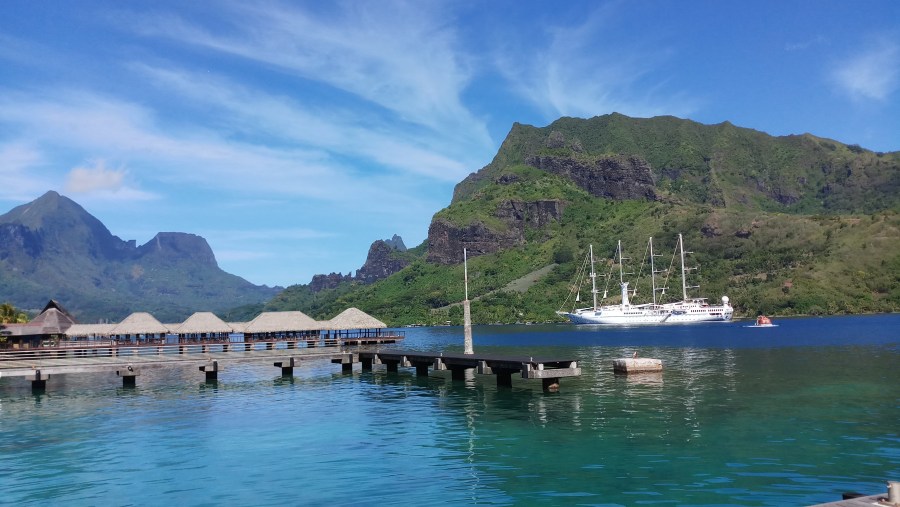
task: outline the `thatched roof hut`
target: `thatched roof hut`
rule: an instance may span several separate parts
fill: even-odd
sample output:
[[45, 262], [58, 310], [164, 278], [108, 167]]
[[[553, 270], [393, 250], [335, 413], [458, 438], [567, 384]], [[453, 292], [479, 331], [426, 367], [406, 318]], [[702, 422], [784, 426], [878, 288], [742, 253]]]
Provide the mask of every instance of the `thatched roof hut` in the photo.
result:
[[135, 312], [130, 315], [124, 320], [113, 327], [110, 331], [110, 335], [144, 335], [167, 334], [170, 330], [150, 314], [145, 312]]
[[28, 334], [41, 335], [51, 335], [64, 334], [74, 323], [74, 319], [66, 313], [54, 307], [47, 308], [33, 320], [24, 326], [28, 330]]
[[111, 331], [117, 324], [73, 324], [66, 332], [67, 337], [74, 337], [109, 336]]
[[248, 334], [273, 333], [320, 330], [325, 329], [326, 324], [318, 322], [300, 311], [288, 311], [284, 312], [263, 312], [250, 322], [246, 326], [243, 331]]
[[328, 321], [324, 322], [329, 330], [351, 330], [374, 329], [381, 329], [387, 327], [385, 323], [358, 309], [351, 307], [341, 313], [335, 317]]
[[221, 334], [230, 333], [234, 331], [233, 327], [223, 321], [217, 316], [211, 312], [196, 312], [181, 324], [176, 326], [171, 326], [171, 332], [177, 334], [200, 334], [204, 333], [213, 334]]

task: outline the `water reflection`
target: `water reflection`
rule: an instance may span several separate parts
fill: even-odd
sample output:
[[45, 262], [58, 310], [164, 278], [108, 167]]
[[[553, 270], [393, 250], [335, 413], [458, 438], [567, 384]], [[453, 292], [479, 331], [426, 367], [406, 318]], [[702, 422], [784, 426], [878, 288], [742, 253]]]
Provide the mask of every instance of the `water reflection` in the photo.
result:
[[[27, 384], [0, 380], [0, 453], [5, 461], [0, 483], [8, 503], [97, 504], [114, 497], [119, 503], [238, 504], [282, 504], [285, 492], [302, 483], [303, 503], [410, 503], [410, 485], [416, 486], [417, 498], [461, 504], [630, 504], [668, 502], [685, 505], [805, 505], [837, 499], [832, 491], [880, 489], [883, 477], [900, 475], [897, 344], [846, 344], [828, 347], [733, 346], [747, 337], [725, 333], [727, 325], [693, 337], [680, 330], [657, 338], [644, 331], [624, 335], [579, 331], [566, 334], [556, 327], [539, 344], [531, 328], [476, 337], [476, 350], [508, 354], [520, 352], [577, 358], [584, 376], [563, 379], [560, 393], [543, 393], [540, 384], [514, 377], [512, 389], [497, 387], [494, 376], [472, 375], [454, 383], [449, 371], [418, 378], [410, 367], [393, 374], [383, 369], [345, 374], [327, 361], [306, 363], [291, 377], [279, 377], [270, 365], [236, 365], [221, 373], [215, 386], [204, 383], [200, 371], [181, 369], [143, 371], [136, 388], [124, 390], [116, 376], [84, 375], [49, 384], [47, 393], [33, 397]], [[635, 353], [664, 361], [663, 373], [616, 376], [611, 360]], [[422, 330], [416, 345], [431, 351], [437, 348]], [[452, 330], [440, 329], [437, 342], [455, 340]], [[715, 340], [716, 347], [696, 346], [697, 341]], [[290, 466], [272, 466], [286, 456]]]

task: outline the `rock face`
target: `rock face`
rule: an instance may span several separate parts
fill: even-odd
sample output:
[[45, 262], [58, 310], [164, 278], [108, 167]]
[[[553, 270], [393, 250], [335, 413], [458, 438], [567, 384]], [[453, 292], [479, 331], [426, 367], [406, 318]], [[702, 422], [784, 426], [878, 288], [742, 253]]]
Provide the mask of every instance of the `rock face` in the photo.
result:
[[636, 156], [625, 156], [605, 157], [589, 161], [574, 158], [548, 155], [534, 155], [527, 157], [526, 163], [531, 166], [552, 173], [567, 177], [593, 196], [617, 200], [636, 199], [657, 200], [651, 167], [645, 160]]
[[327, 289], [333, 289], [344, 282], [353, 281], [353, 277], [349, 272], [346, 276], [339, 273], [331, 273], [329, 274], [317, 274], [313, 276], [309, 286], [313, 292], [318, 292]]
[[153, 256], [163, 260], [169, 259], [174, 260], [190, 260], [197, 263], [212, 266], [217, 266], [215, 255], [205, 238], [194, 234], [175, 232], [160, 232], [152, 240], [137, 249], [138, 257]]
[[364, 265], [356, 271], [356, 277], [351, 274], [343, 275], [339, 273], [332, 273], [327, 275], [321, 274], [314, 275], [309, 285], [310, 290], [314, 292], [336, 288], [342, 283], [355, 281], [365, 284], [370, 284], [387, 277], [401, 270], [409, 264], [408, 259], [395, 255], [399, 252], [406, 252], [407, 249], [401, 237], [395, 234], [389, 240], [377, 240], [371, 245]]
[[505, 230], [495, 230], [478, 221], [461, 228], [444, 219], [435, 219], [429, 227], [427, 261], [435, 263], [449, 265], [463, 262], [463, 248], [467, 250], [468, 257], [492, 253], [524, 244], [526, 228], [542, 229], [552, 222], [559, 221], [566, 205], [558, 200], [544, 200], [528, 202], [515, 200], [508, 200], [500, 203], [493, 216], [504, 222]]
[[356, 279], [364, 284], [368, 284], [387, 277], [399, 271], [409, 264], [409, 260], [397, 257], [393, 254], [397, 251], [406, 251], [405, 246], [399, 236], [394, 235], [391, 241], [377, 240], [371, 246], [368, 253], [366, 261], [362, 267], [356, 273]]

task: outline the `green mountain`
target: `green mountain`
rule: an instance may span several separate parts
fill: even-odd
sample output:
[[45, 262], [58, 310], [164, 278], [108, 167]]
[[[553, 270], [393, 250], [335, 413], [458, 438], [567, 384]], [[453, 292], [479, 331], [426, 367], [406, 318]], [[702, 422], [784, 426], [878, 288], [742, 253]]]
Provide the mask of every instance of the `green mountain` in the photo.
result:
[[92, 322], [102, 319], [117, 321], [135, 311], [149, 311], [160, 320], [178, 322], [196, 311], [221, 311], [241, 303], [259, 303], [272, 297], [281, 289], [254, 285], [241, 278], [220, 270], [210, 247], [202, 237], [185, 233], [161, 232], [143, 246], [116, 237], [98, 220], [72, 200], [51, 191], [32, 202], [15, 208], [0, 217], [0, 297], [24, 309], [39, 309], [49, 298], [63, 301], [79, 322]]
[[[555, 313], [565, 301], [589, 244], [605, 268], [620, 239], [637, 272], [649, 236], [654, 238], [655, 251], [666, 255], [656, 260], [668, 267], [678, 233], [684, 233], [691, 266], [699, 265], [688, 283], [702, 287], [691, 295], [715, 299], [728, 294], [739, 316], [885, 312], [900, 311], [900, 153], [878, 153], [809, 134], [779, 137], [725, 123], [710, 126], [672, 117], [640, 119], [614, 114], [587, 119], [563, 118], [544, 128], [515, 124], [492, 162], [457, 185], [450, 206], [434, 214], [427, 242], [408, 252], [410, 264], [391, 276], [366, 287], [349, 281], [327, 291], [313, 292], [305, 285], [290, 287], [267, 304], [266, 308], [298, 309], [322, 319], [354, 305], [393, 325], [461, 322], [463, 291], [462, 249], [469, 254], [469, 291], [475, 323], [556, 320]], [[671, 294], [680, 295], [680, 280], [670, 282]], [[637, 298], [650, 292], [641, 286]]]

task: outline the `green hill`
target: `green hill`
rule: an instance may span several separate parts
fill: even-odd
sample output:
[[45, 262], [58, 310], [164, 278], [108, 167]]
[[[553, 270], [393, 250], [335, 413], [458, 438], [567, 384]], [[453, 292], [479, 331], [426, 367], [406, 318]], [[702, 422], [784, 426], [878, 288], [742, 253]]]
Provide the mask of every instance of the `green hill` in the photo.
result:
[[[567, 294], [588, 245], [593, 245], [596, 256], [610, 258], [619, 239], [637, 264], [651, 235], [657, 252], [672, 253], [678, 232], [684, 234], [692, 265], [700, 264], [690, 283], [701, 284], [700, 295], [716, 299], [728, 294], [739, 316], [881, 312], [898, 311], [900, 301], [900, 153], [878, 153], [809, 135], [778, 137], [728, 124], [706, 125], [671, 117], [639, 119], [615, 114], [584, 120], [565, 117], [544, 128], [515, 124], [492, 162], [457, 185], [451, 205], [435, 214], [426, 243], [411, 251], [412, 264], [388, 278], [366, 287], [350, 283], [312, 295], [306, 286], [290, 287], [268, 304], [268, 308], [299, 309], [319, 318], [328, 318], [349, 306], [358, 307], [393, 325], [461, 322], [461, 307], [448, 305], [463, 298], [462, 248], [469, 250], [469, 288], [474, 322], [482, 323], [553, 320]], [[509, 283], [552, 264], [557, 265], [523, 291], [506, 288]]]

